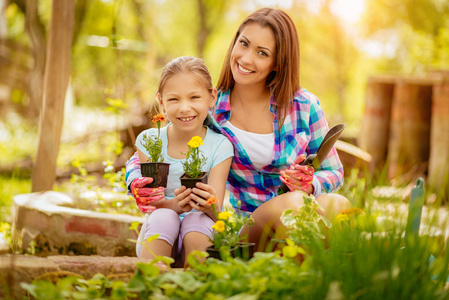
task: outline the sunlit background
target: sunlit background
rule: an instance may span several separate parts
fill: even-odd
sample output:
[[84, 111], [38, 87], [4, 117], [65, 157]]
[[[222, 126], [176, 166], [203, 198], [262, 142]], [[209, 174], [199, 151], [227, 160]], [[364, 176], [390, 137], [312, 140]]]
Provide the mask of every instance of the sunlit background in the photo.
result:
[[[343, 122], [348, 125], [343, 137], [357, 144], [365, 105], [367, 79], [373, 75], [386, 74], [422, 76], [449, 68], [449, 1], [439, 0], [241, 0], [200, 1], [187, 0], [75, 0], [75, 22], [71, 61], [70, 83], [67, 95], [61, 148], [58, 159], [59, 175], [76, 160], [97, 164], [110, 155], [92, 148], [96, 146], [101, 149], [118, 150], [114, 142], [117, 136], [124, 137], [130, 123], [135, 128], [146, 125], [148, 109], [154, 100], [155, 88], [162, 68], [169, 60], [182, 55], [200, 56], [205, 60], [216, 83], [229, 44], [240, 22], [252, 11], [265, 6], [275, 7], [285, 10], [296, 24], [300, 40], [301, 53], [300, 72], [301, 86], [318, 96], [330, 125]], [[37, 136], [42, 95], [36, 84], [42, 82], [52, 0], [30, 1], [0, 0], [0, 140], [0, 163], [7, 174], [12, 170], [29, 170], [36, 154]], [[120, 113], [115, 115], [105, 110], [111, 103], [112, 98], [123, 102]], [[132, 146], [132, 138], [122, 138], [122, 142]], [[113, 135], [105, 138], [102, 133], [113, 131]], [[29, 3], [38, 3], [34, 8]]]

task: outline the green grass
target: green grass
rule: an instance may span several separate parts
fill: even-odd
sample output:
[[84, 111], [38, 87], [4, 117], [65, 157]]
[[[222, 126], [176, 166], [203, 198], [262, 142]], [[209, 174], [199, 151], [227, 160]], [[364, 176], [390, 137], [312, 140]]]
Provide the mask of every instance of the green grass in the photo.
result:
[[13, 200], [13, 197], [18, 194], [27, 193], [31, 192], [31, 179], [17, 176], [16, 171], [11, 177], [2, 175], [0, 177], [0, 220], [4, 222], [11, 222], [11, 212]]

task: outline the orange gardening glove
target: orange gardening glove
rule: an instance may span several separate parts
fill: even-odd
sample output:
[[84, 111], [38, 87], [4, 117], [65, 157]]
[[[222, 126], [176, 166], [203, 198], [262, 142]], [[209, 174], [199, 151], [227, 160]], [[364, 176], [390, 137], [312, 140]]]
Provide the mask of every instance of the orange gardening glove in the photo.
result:
[[164, 187], [146, 187], [144, 186], [153, 182], [153, 178], [149, 177], [142, 177], [136, 179], [132, 182], [130, 187], [132, 194], [136, 201], [136, 203], [140, 210], [145, 213], [150, 213], [157, 209], [156, 207], [150, 204], [150, 203], [164, 199], [165, 195], [164, 194]]
[[310, 188], [312, 184], [314, 172], [314, 167], [307, 165], [300, 165], [300, 163], [304, 161], [306, 157], [304, 154], [301, 154], [287, 170], [280, 172], [281, 176], [280, 175], [280, 179], [291, 191], [298, 190], [303, 191], [307, 193]]

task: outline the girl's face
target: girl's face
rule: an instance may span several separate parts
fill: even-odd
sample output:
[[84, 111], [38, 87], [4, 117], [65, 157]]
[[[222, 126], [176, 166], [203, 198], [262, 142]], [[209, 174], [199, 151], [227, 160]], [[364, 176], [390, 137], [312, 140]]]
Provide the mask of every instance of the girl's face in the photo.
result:
[[166, 113], [167, 118], [173, 125], [175, 129], [198, 135], [203, 126], [203, 122], [207, 116], [209, 108], [214, 106], [217, 94], [215, 88], [211, 94], [208, 90], [205, 85], [196, 74], [189, 72], [183, 72], [173, 76], [167, 80], [163, 89], [162, 94], [158, 94], [158, 100], [164, 113]]
[[275, 64], [276, 50], [275, 37], [270, 27], [263, 27], [256, 23], [252, 23], [245, 26], [237, 40], [232, 51], [230, 61], [232, 74], [236, 84], [246, 85], [261, 84], [265, 85], [267, 77], [274, 70]]

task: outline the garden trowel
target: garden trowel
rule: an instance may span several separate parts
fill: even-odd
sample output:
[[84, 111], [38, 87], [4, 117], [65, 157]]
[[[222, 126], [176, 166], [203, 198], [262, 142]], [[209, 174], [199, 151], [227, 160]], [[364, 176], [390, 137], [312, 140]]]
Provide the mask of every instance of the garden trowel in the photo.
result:
[[[316, 153], [308, 155], [305, 160], [300, 165], [311, 165], [314, 169], [318, 169], [338, 139], [345, 127], [345, 124], [338, 124], [331, 128], [325, 136]], [[289, 189], [283, 182], [278, 190], [278, 194], [280, 195], [289, 191]]]

